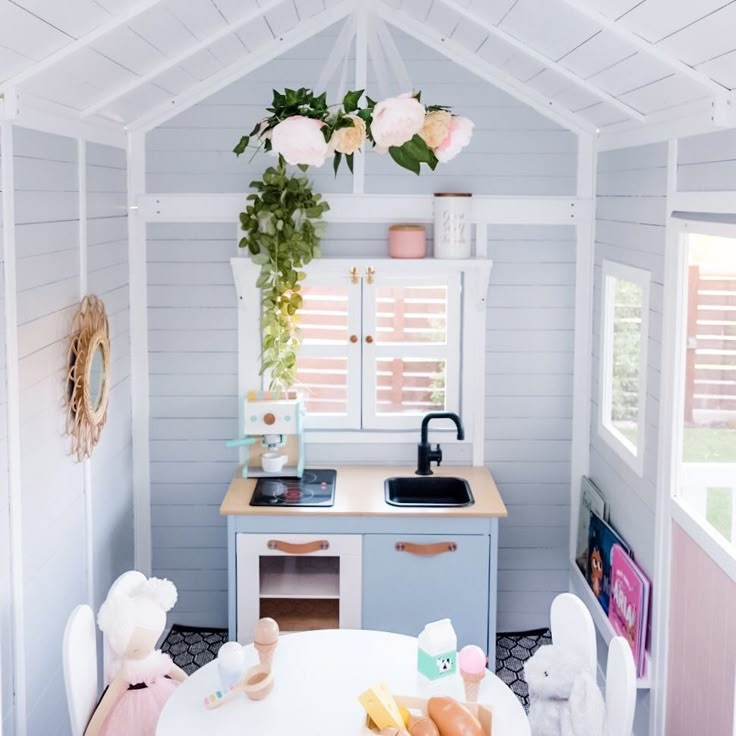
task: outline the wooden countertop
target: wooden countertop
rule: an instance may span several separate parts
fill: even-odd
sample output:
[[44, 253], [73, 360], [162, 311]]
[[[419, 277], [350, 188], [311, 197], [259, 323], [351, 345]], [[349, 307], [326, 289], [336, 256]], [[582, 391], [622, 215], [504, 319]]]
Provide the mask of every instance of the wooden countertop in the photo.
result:
[[293, 507], [283, 506], [253, 507], [249, 505], [257, 479], [236, 477], [231, 483], [220, 509], [221, 515], [279, 516], [307, 515], [312, 516], [372, 516], [395, 517], [406, 516], [439, 517], [507, 517], [507, 510], [490, 473], [486, 467], [446, 466], [432, 469], [435, 475], [465, 478], [470, 485], [475, 501], [473, 505], [465, 507], [400, 507], [387, 504], [384, 499], [384, 480], [389, 477], [414, 476], [414, 468], [406, 466], [336, 466], [337, 476], [334, 506], [330, 507]]

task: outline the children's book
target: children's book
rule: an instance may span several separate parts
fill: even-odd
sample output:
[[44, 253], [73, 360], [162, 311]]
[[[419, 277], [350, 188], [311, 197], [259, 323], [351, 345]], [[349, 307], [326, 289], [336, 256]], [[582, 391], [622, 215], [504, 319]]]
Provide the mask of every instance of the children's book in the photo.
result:
[[644, 673], [645, 663], [645, 654], [651, 585], [647, 577], [639, 567], [617, 543], [612, 546], [611, 575], [611, 585], [608, 616], [613, 628], [617, 635], [625, 637], [629, 643], [636, 664], [637, 676], [641, 677]]
[[587, 569], [587, 580], [604, 611], [608, 614], [609, 607], [611, 563], [612, 548], [616, 544], [620, 545], [627, 555], [632, 554], [629, 546], [611, 525], [607, 523], [596, 514], [591, 512], [589, 525]]
[[589, 525], [591, 512], [595, 513], [601, 519], [607, 519], [608, 513], [608, 505], [602, 493], [588, 477], [581, 476], [580, 502], [578, 520], [576, 555], [576, 562], [583, 574], [587, 579], [588, 547]]

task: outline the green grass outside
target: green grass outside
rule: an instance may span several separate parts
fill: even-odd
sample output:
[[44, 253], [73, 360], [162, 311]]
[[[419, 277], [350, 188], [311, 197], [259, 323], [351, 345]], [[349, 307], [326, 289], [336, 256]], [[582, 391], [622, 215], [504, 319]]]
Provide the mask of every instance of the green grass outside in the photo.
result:
[[710, 525], [724, 537], [727, 541], [734, 541], [733, 536], [733, 529], [731, 529], [733, 508], [733, 497], [731, 489], [727, 488], [708, 488], [706, 502], [706, 519]]
[[726, 428], [688, 427], [684, 429], [683, 444], [683, 462], [736, 462], [736, 429]]

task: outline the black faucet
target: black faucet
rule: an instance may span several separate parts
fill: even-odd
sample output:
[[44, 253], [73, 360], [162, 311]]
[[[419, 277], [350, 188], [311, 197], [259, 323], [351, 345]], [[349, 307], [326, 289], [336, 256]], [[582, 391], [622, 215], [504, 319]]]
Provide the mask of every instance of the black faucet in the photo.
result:
[[417, 447], [418, 451], [417, 469], [414, 473], [421, 476], [432, 475], [431, 462], [435, 461], [439, 467], [442, 460], [442, 451], [439, 444], [436, 445], [436, 449], [432, 450], [428, 440], [428, 427], [430, 420], [444, 418], [452, 420], [455, 424], [457, 428], [457, 440], [464, 440], [464, 430], [461, 418], [457, 414], [449, 412], [433, 412], [425, 415], [422, 421], [421, 428], [421, 440]]

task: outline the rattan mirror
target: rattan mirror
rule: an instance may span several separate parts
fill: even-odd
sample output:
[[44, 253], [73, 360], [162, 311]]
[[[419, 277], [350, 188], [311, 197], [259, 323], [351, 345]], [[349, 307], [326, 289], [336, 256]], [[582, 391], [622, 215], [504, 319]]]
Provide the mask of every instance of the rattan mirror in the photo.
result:
[[67, 395], [67, 414], [66, 429], [72, 440], [71, 451], [80, 461], [89, 456], [98, 441], [106, 420], [110, 385], [110, 348], [108, 320], [103, 302], [91, 294], [83, 299], [73, 320], [68, 354]]

